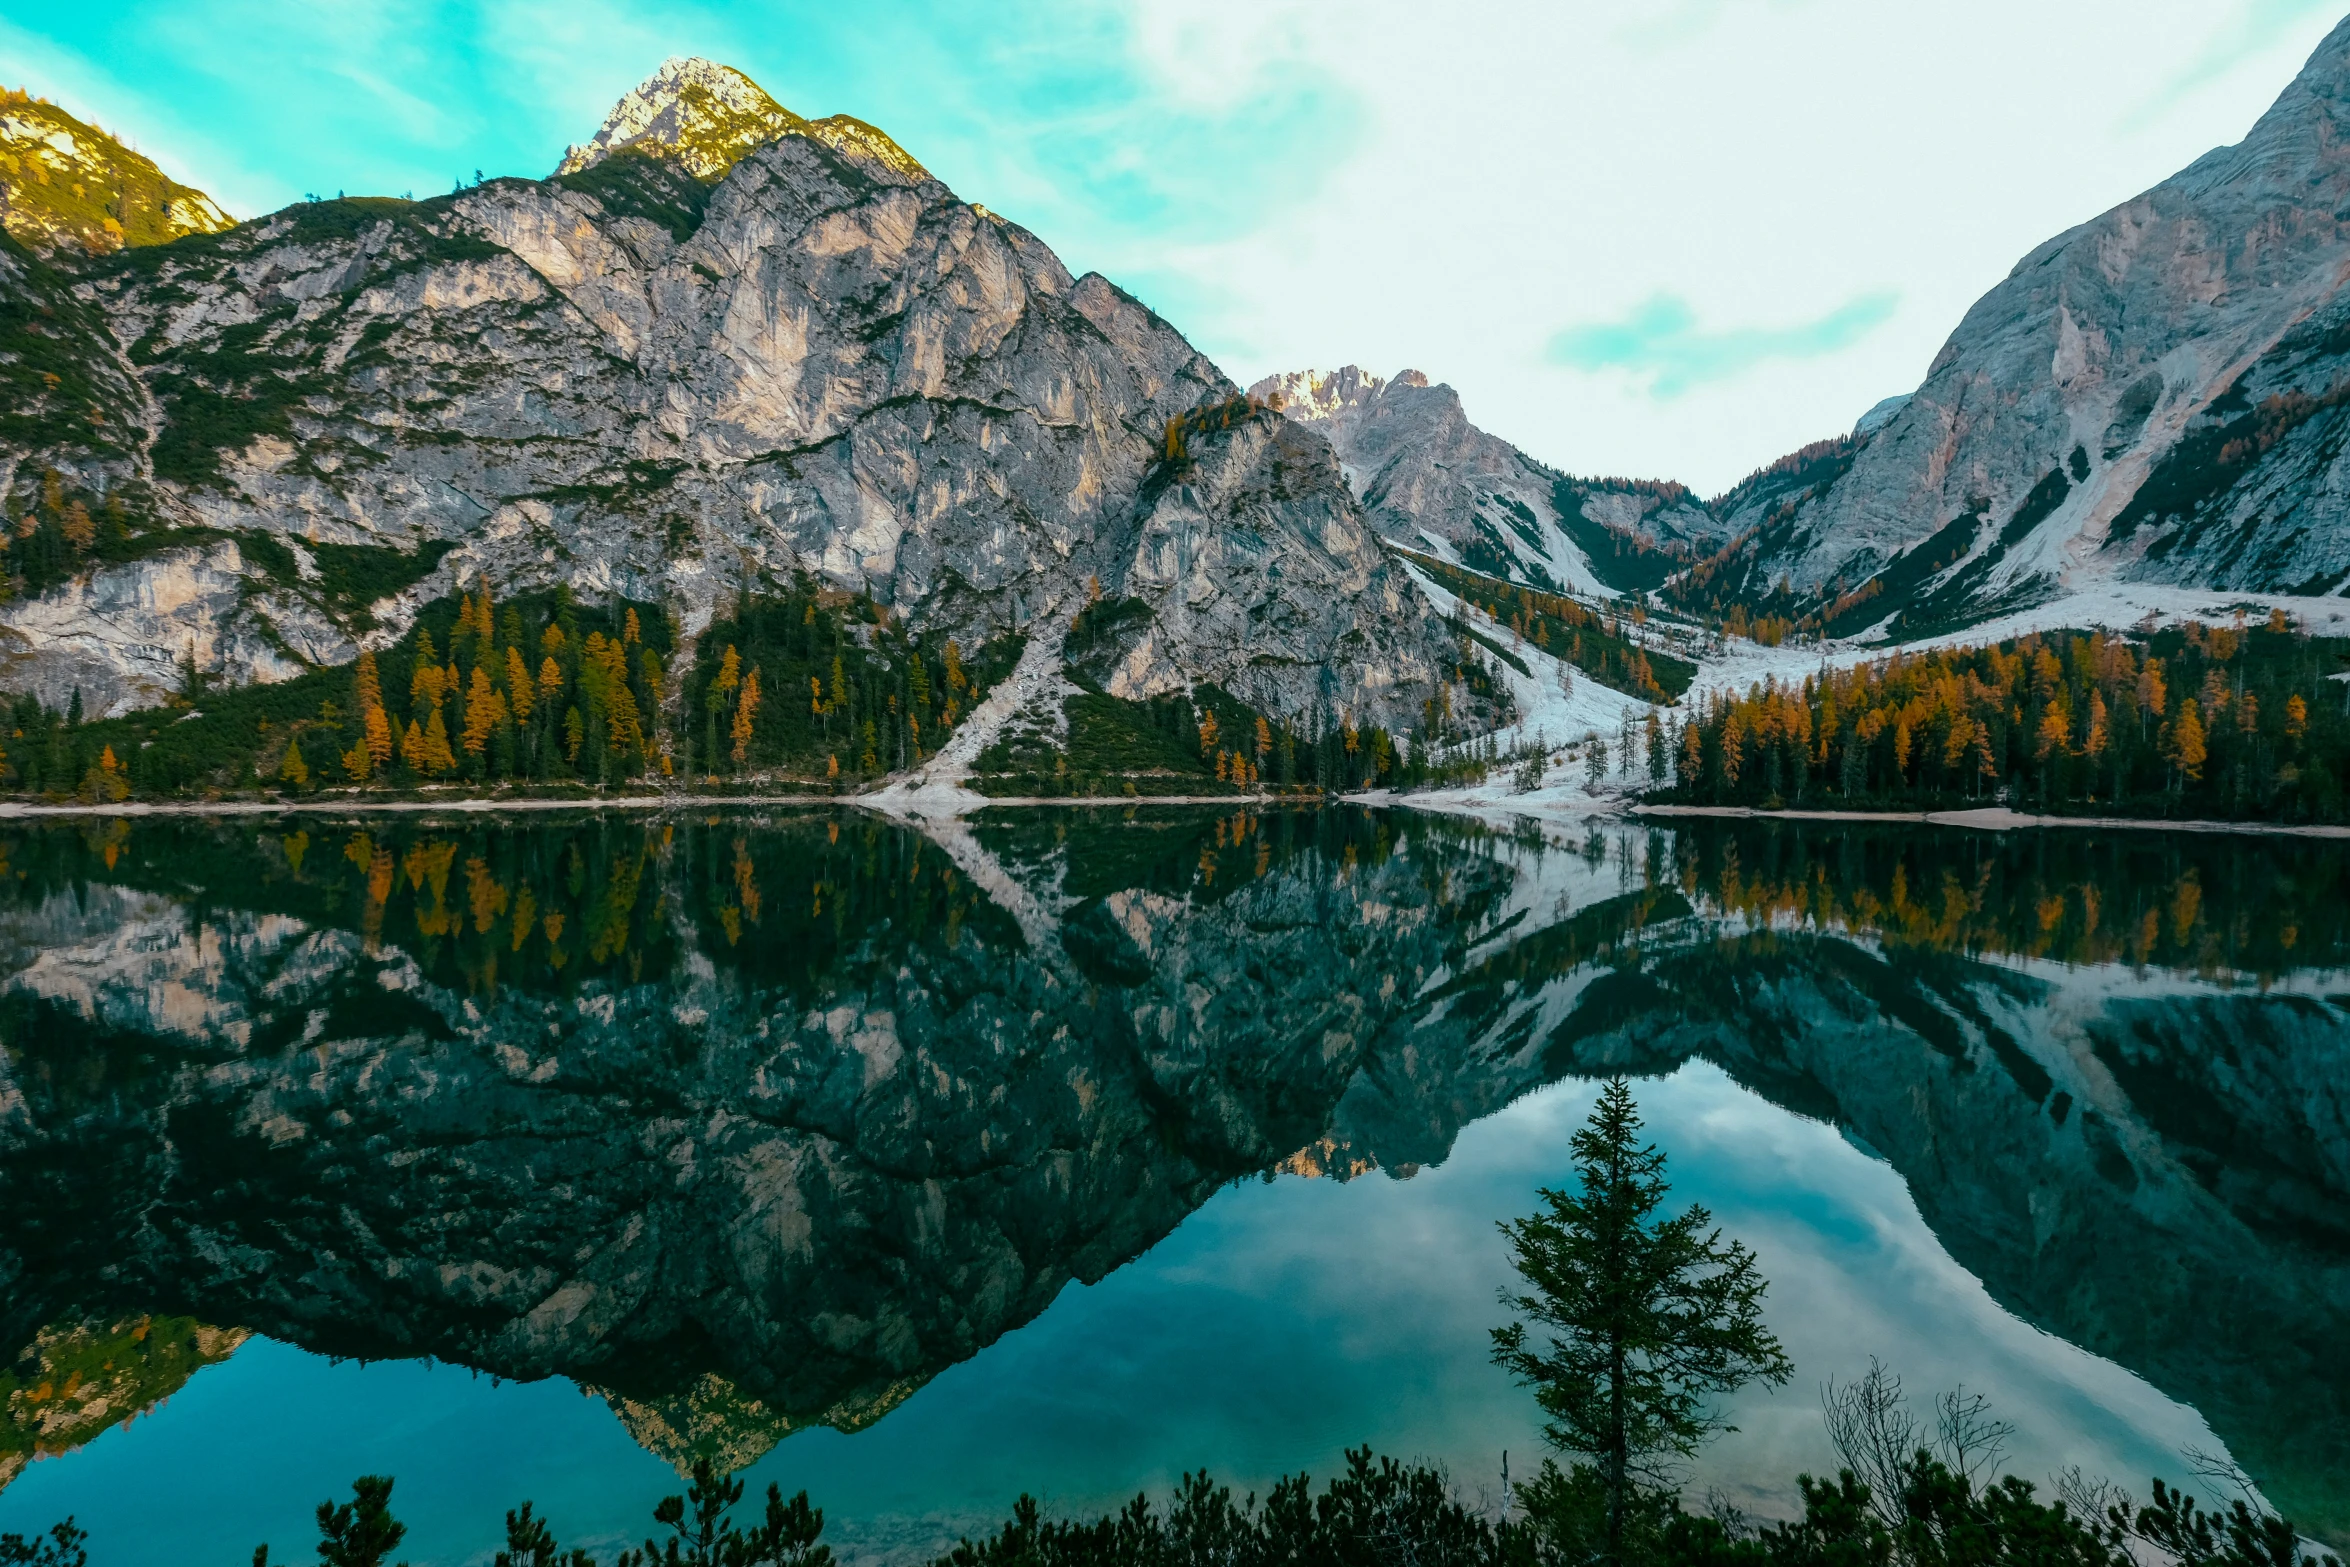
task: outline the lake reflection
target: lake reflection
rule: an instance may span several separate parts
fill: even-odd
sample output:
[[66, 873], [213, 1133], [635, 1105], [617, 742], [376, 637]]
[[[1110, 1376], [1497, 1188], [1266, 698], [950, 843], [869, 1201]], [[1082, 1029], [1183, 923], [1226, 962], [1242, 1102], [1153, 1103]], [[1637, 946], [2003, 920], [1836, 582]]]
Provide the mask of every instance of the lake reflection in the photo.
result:
[[1565, 1142], [1596, 1074], [1632, 1071], [1681, 1184], [1761, 1250], [1798, 1382], [1745, 1403], [1700, 1479], [1749, 1494], [1823, 1461], [1812, 1392], [1881, 1353], [1920, 1386], [1986, 1386], [2026, 1429], [2017, 1464], [2181, 1473], [2179, 1448], [2226, 1446], [2305, 1527], [2350, 1531], [2350, 1033], [2341, 1004], [2350, 922], [2342, 847], [2294, 840], [1935, 832], [1754, 822], [1602, 827], [1565, 843], [1408, 813], [995, 812], [964, 828], [902, 828], [856, 812], [632, 819], [80, 823], [13, 829], [0, 894], [0, 1341], [25, 1351], [0, 1378], [0, 1529], [78, 1511], [107, 1560], [170, 1560], [196, 1542], [303, 1552], [309, 1506], [363, 1468], [398, 1474], [414, 1561], [466, 1559], [525, 1494], [583, 1539], [638, 1534], [672, 1464], [704, 1452], [816, 1493], [843, 1541], [910, 1551], [1000, 1512], [1019, 1489], [1095, 1506], [1203, 1463], [1254, 1485], [1363, 1441], [1447, 1460], [1467, 1489], [1536, 1442], [1527, 1399], [1483, 1364], [1503, 1262], [1492, 1226], [1566, 1171]]

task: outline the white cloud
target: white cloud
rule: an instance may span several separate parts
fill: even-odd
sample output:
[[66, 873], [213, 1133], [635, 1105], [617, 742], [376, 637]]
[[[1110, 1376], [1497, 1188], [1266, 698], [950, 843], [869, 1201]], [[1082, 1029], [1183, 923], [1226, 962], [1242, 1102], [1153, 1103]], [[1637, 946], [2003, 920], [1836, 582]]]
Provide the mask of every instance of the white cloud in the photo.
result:
[[[1240, 382], [1276, 370], [1356, 360], [1383, 374], [1410, 363], [1460, 388], [1474, 418], [1572, 471], [1653, 472], [1714, 490], [1802, 442], [1842, 429], [1881, 395], [1911, 388], [1966, 308], [2034, 245], [2155, 183], [2215, 144], [2240, 138], [2326, 30], [2325, 15], [2245, 0], [2246, 26], [2216, 33], [2210, 4], [2155, 0], [2129, 9], [2004, 0], [1962, 10], [1831, 1], [1684, 6], [1670, 25], [1628, 30], [1620, 6], [1529, 4], [1453, 8], [1376, 3], [1280, 14], [1297, 57], [1349, 88], [1374, 118], [1348, 163], [1303, 200], [1228, 241], [1102, 245], [1112, 275], [1206, 279], [1179, 299], [1174, 318]], [[1628, 318], [1663, 294], [1723, 334], [1828, 318], [1855, 299], [1899, 295], [1899, 309], [1835, 353], [1784, 358], [1661, 403], [1618, 372], [1582, 372], [1545, 362], [1544, 347], [1562, 327]], [[2158, 114], [2123, 124], [2146, 84], [2201, 69], [2218, 36], [2226, 57]]]

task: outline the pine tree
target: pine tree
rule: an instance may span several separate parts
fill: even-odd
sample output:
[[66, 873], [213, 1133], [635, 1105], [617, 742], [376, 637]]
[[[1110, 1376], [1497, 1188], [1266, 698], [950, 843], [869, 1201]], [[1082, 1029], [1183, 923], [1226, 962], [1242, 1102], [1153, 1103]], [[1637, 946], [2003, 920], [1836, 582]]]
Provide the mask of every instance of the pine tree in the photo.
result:
[[535, 1515], [532, 1504], [526, 1501], [519, 1510], [509, 1510], [506, 1515], [507, 1546], [494, 1557], [494, 1567], [593, 1567], [593, 1557], [585, 1550], [576, 1548], [567, 1554], [562, 1552], [546, 1520]]
[[278, 777], [298, 790], [308, 784], [309, 770], [303, 757], [298, 736], [290, 738], [278, 772]]
[[[1711, 1228], [1711, 1214], [1694, 1204], [1673, 1218], [1658, 1217], [1668, 1195], [1663, 1152], [1639, 1141], [1642, 1123], [1627, 1083], [1611, 1080], [1573, 1144], [1580, 1191], [1542, 1190], [1543, 1212], [1500, 1224], [1528, 1293], [1501, 1296], [1524, 1319], [1493, 1331], [1493, 1359], [1534, 1390], [1550, 1443], [1595, 1462], [1607, 1502], [1609, 1555], [1621, 1562], [1625, 1520], [1639, 1492], [1663, 1482], [1662, 1464], [1689, 1455], [1724, 1425], [1706, 1399], [1753, 1381], [1783, 1385], [1793, 1369], [1775, 1337], [1760, 1321], [1765, 1284], [1748, 1249]], [[1529, 1325], [1544, 1332], [1544, 1343], [1530, 1337]]]
[[315, 1513], [321, 1537], [317, 1550], [323, 1567], [380, 1567], [405, 1537], [407, 1528], [393, 1517], [388, 1504], [394, 1481], [386, 1476], [362, 1476], [353, 1483], [354, 1500], [338, 1505], [321, 1501]]
[[786, 1503], [777, 1485], [769, 1485], [761, 1520], [749, 1529], [740, 1529], [729, 1514], [744, 1492], [743, 1482], [718, 1472], [708, 1457], [695, 1460], [686, 1496], [665, 1496], [655, 1507], [654, 1520], [672, 1533], [665, 1547], [647, 1539], [641, 1550], [621, 1552], [613, 1567], [831, 1567], [831, 1549], [819, 1543], [823, 1527], [823, 1511], [811, 1507], [805, 1490]]
[[[709, 684], [704, 700], [706, 714], [707, 740], [705, 755], [713, 759], [718, 755], [718, 718], [728, 705], [728, 696], [740, 687], [741, 661], [737, 648], [730, 643], [723, 653], [719, 669]], [[811, 676], [811, 713], [820, 716], [825, 711], [817, 678]]]

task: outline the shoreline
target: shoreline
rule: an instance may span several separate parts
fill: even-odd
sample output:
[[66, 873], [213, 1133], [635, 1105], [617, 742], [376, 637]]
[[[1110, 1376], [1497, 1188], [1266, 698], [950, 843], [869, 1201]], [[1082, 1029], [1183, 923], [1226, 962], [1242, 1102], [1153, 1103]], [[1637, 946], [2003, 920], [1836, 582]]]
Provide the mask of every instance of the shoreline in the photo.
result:
[[2292, 824], [2212, 819], [2181, 819], [2035, 814], [1996, 806], [1957, 811], [1884, 812], [1817, 810], [1767, 810], [1745, 806], [1649, 805], [1635, 803], [1622, 813], [1633, 818], [1697, 817], [1871, 823], [1907, 823], [1995, 831], [2051, 827], [2093, 828], [2323, 838], [2350, 838], [2350, 825]]
[[1283, 796], [1156, 796], [988, 797], [974, 794], [965, 799], [897, 795], [879, 791], [855, 795], [634, 795], [576, 799], [455, 797], [445, 800], [403, 800], [328, 798], [289, 800], [135, 801], [105, 804], [75, 802], [57, 803], [0, 800], [0, 821], [80, 817], [228, 817], [245, 816], [523, 812], [577, 810], [693, 810], [708, 807], [777, 807], [859, 808], [896, 816], [965, 817], [996, 806], [1025, 807], [1174, 805], [1244, 805], [1336, 803], [1342, 796], [1323, 802]]
[[1998, 807], [1935, 811], [1769, 810], [1750, 806], [1654, 804], [1595, 799], [1564, 811], [1554, 802], [1505, 797], [1490, 799], [1441, 798], [1379, 791], [1312, 798], [1280, 795], [1071, 796], [941, 797], [945, 792], [908, 794], [883, 790], [854, 795], [635, 795], [577, 799], [456, 797], [446, 800], [314, 799], [261, 801], [129, 801], [113, 804], [55, 803], [0, 800], [0, 821], [83, 817], [175, 817], [542, 812], [582, 810], [659, 811], [757, 807], [857, 808], [900, 818], [963, 819], [992, 808], [1202, 806], [1251, 808], [1346, 804], [1373, 808], [1396, 807], [1453, 814], [1614, 820], [1700, 818], [1921, 825], [1986, 831], [2067, 828], [2350, 839], [2350, 825], [2039, 814]]
[[581, 799], [455, 797], [444, 801], [333, 799], [266, 801], [128, 801], [112, 804], [0, 802], [0, 820], [82, 816], [272, 816], [290, 814], [342, 814], [461, 812], [481, 814], [522, 811], [691, 809], [704, 806], [832, 805], [854, 803], [852, 798], [804, 795], [687, 796], [635, 795]]

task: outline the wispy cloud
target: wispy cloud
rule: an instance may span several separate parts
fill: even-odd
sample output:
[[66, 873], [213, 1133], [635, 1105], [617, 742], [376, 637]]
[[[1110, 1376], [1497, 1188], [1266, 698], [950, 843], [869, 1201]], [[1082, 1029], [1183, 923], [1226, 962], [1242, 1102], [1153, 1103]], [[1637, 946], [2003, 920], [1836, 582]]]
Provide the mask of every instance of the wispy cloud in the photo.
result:
[[2240, 66], [2263, 55], [2287, 39], [2297, 24], [2314, 12], [2331, 12], [2335, 0], [2244, 0], [2231, 17], [2213, 32], [2203, 49], [2183, 67], [2162, 80], [2120, 117], [2119, 129], [2134, 133], [2163, 118], [2171, 109], [2196, 91], [2228, 76]]
[[1196, 244], [1230, 238], [1307, 199], [1360, 145], [1372, 118], [1354, 91], [1319, 65], [1283, 16], [1246, 10], [1177, 22], [1167, 13], [1071, 5], [1033, 9], [1030, 26], [1008, 33], [991, 12], [957, 13], [930, 28], [935, 88], [966, 120], [966, 152], [998, 195], [982, 197], [1022, 221], [1056, 216], [1072, 226], [1164, 244]]
[[1849, 348], [1892, 317], [1900, 299], [1894, 292], [1863, 294], [1815, 320], [1790, 326], [1702, 330], [1689, 303], [1674, 294], [1655, 294], [1617, 322], [1581, 324], [1563, 329], [1550, 338], [1544, 357], [1552, 365], [1583, 371], [1625, 370], [1659, 400], [1673, 399], [1697, 386], [1729, 379], [1771, 360], [1816, 358]]

